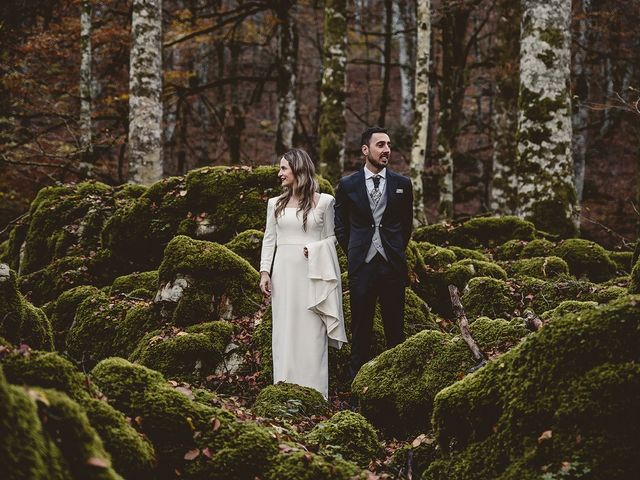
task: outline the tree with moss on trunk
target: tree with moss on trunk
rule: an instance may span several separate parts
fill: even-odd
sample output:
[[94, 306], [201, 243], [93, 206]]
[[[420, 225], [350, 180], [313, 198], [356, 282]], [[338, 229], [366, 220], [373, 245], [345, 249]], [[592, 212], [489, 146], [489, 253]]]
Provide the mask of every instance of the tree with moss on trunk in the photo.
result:
[[518, 216], [530, 220], [541, 230], [564, 236], [571, 236], [576, 233], [575, 212], [576, 195], [573, 180], [573, 166], [571, 152], [572, 133], [570, 95], [570, 32], [571, 0], [523, 0], [523, 17], [521, 33], [521, 48], [520, 75], [517, 161], [518, 179]]
[[151, 184], [160, 180], [163, 176], [162, 151], [162, 103], [161, 99], [162, 87], [162, 0], [134, 0], [132, 11], [130, 67], [129, 98], [129, 181], [133, 183]]
[[431, 14], [430, 10], [431, 4], [430, 0], [419, 0], [417, 4], [417, 34], [415, 80], [414, 126], [410, 176], [412, 182], [414, 194], [414, 222], [417, 226], [426, 224], [427, 222], [424, 210], [424, 199], [422, 178], [427, 150], [427, 142], [429, 119], [429, 69], [431, 42]]
[[340, 179], [344, 166], [346, 121], [345, 117], [347, 42], [347, 33], [346, 0], [325, 0], [324, 21], [323, 67], [322, 75], [319, 132], [320, 142], [319, 161], [320, 173], [334, 184]]

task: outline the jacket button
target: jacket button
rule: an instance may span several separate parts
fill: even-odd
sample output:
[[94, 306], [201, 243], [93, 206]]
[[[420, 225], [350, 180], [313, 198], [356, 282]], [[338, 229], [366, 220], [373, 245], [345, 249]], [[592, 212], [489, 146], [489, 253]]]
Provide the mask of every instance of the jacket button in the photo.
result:
[[375, 226], [375, 224], [373, 224], [372, 223], [371, 228], [374, 228]]

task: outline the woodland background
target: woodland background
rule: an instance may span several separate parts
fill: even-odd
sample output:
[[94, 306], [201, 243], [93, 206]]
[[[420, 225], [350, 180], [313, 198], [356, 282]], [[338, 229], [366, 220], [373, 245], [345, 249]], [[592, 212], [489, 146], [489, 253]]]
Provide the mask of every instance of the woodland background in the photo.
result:
[[[320, 1], [289, 1], [165, 0], [163, 4], [163, 139], [163, 175], [179, 175], [203, 165], [256, 165], [273, 163], [284, 146], [302, 146], [316, 160], [319, 155], [324, 3]], [[93, 1], [91, 32], [91, 143], [82, 142], [80, 121], [81, 0], [16, 0], [0, 5], [0, 225], [5, 225], [27, 210], [30, 201], [42, 186], [83, 179], [88, 173], [81, 162], [91, 162], [91, 176], [113, 186], [127, 181], [129, 110], [129, 63], [132, 2], [127, 0]], [[518, 2], [502, 0], [431, 1], [430, 110], [425, 167], [423, 172], [425, 209], [429, 222], [458, 219], [491, 211], [492, 164], [497, 140], [495, 119], [498, 82], [518, 71], [518, 56], [503, 41], [511, 35], [517, 47], [519, 31]], [[638, 224], [639, 118], [634, 103], [638, 100], [640, 43], [637, 27], [640, 19], [640, 3], [632, 0], [575, 0], [572, 7], [571, 34], [572, 69], [571, 78], [574, 159], [580, 156], [586, 166], [581, 204], [581, 235], [611, 247], [635, 239]], [[416, 1], [360, 0], [347, 2], [346, 129], [345, 173], [359, 168], [359, 134], [368, 124], [388, 127], [394, 146], [392, 166], [407, 173], [411, 155], [416, 44]], [[292, 76], [296, 118], [291, 145], [283, 145], [277, 113], [278, 83]], [[453, 212], [441, 208], [442, 146], [452, 151], [454, 166]], [[291, 28], [290, 62], [283, 68], [279, 29], [285, 21]]]

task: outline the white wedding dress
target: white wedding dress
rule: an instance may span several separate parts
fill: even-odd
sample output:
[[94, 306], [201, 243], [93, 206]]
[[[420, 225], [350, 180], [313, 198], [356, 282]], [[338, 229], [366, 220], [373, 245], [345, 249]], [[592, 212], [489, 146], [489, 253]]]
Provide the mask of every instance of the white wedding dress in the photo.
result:
[[[295, 207], [286, 207], [276, 223], [275, 212], [276, 198], [271, 198], [268, 203], [266, 228], [262, 247], [260, 271], [271, 271], [272, 289], [271, 300], [273, 324], [272, 343], [273, 365], [273, 383], [283, 381], [313, 388], [328, 399], [328, 344], [327, 325], [320, 315], [309, 309], [311, 300], [308, 261], [304, 254], [304, 246], [334, 236], [334, 198], [327, 194], [321, 194], [317, 204], [308, 214], [306, 232], [302, 227], [303, 223], [302, 212], [298, 213]], [[330, 328], [330, 336], [338, 336], [338, 347], [345, 341], [344, 328], [336, 334], [331, 333], [338, 329]], [[337, 287], [341, 289], [338, 276]]]

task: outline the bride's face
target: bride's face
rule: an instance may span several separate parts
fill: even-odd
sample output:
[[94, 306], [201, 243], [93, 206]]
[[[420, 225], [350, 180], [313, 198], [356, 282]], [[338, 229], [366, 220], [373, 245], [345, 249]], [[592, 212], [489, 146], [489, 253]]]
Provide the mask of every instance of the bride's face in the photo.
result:
[[281, 182], [281, 186], [284, 187], [293, 188], [295, 185], [295, 178], [292, 170], [288, 162], [284, 157], [280, 161], [280, 169], [278, 175]]

